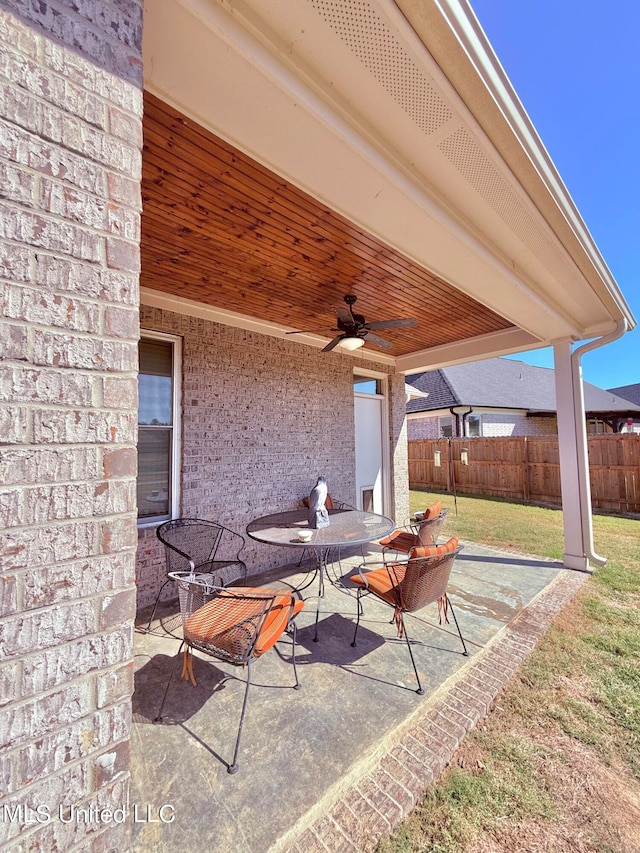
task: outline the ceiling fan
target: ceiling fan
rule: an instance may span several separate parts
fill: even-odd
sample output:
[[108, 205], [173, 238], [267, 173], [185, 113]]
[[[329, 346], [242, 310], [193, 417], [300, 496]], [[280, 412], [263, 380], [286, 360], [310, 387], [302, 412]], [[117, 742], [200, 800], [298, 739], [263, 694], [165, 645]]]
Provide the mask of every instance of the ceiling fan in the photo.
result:
[[[364, 345], [365, 341], [383, 349], [392, 349], [394, 344], [374, 333], [374, 331], [401, 328], [413, 328], [417, 326], [417, 320], [413, 318], [404, 318], [376, 321], [368, 323], [363, 315], [354, 313], [353, 306], [357, 299], [355, 295], [346, 294], [343, 298], [348, 308], [339, 307], [335, 309], [337, 317], [336, 327], [328, 331], [339, 332], [322, 351], [327, 352], [339, 345], [350, 350], [355, 350]], [[287, 333], [288, 334], [300, 334], [301, 330]], [[303, 330], [317, 332], [322, 330]]]

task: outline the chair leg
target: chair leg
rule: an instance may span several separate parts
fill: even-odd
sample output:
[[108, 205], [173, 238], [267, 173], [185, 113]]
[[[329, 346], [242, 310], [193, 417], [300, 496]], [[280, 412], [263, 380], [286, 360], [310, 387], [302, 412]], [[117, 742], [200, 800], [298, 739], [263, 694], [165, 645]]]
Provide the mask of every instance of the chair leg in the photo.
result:
[[150, 627], [156, 612], [157, 607], [159, 602], [162, 591], [166, 585], [170, 580], [170, 578], [166, 578], [159, 591], [156, 599], [154, 605], [152, 612], [147, 625], [146, 630], [147, 634], [150, 630]]
[[454, 609], [448, 596], [446, 596], [449, 608], [454, 619], [455, 624], [461, 641], [463, 646], [463, 655], [468, 657], [468, 651], [463, 637], [461, 633], [456, 615]]
[[357, 643], [356, 640], [361, 614], [363, 613], [363, 609], [361, 603], [361, 589], [359, 588], [357, 592], [357, 617], [356, 624], [354, 632], [353, 640], [351, 644], [352, 647], [356, 647]]
[[294, 690], [299, 690], [302, 686], [299, 681], [297, 670], [295, 653], [296, 655], [296, 648], [297, 628], [296, 624], [293, 620], [290, 624], [292, 631], [292, 661], [296, 682], [294, 686]]
[[158, 723], [162, 722], [162, 713], [167, 696], [170, 684], [177, 665], [179, 662], [182, 651], [185, 644], [184, 641], [181, 644], [176, 657], [176, 662], [172, 668], [164, 693], [160, 708], [157, 715], [154, 719], [153, 723]]
[[247, 663], [247, 674], [245, 691], [237, 737], [232, 762], [228, 767], [227, 773], [231, 774], [235, 774], [238, 769], [237, 759], [246, 709], [250, 684], [251, 682], [251, 663], [250, 659]]
[[411, 645], [410, 639], [407, 632], [403, 614], [401, 612], [401, 622], [402, 628], [406, 641], [414, 671], [417, 681], [418, 685], [417, 694], [422, 695], [424, 694], [424, 690], [422, 686], [415, 661]]

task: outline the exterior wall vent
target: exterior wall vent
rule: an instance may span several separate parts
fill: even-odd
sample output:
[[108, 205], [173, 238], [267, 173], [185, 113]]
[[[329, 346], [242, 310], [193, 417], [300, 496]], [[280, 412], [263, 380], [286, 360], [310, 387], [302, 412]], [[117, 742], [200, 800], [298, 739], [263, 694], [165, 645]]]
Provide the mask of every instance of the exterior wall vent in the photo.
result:
[[443, 154], [486, 202], [521, 239], [531, 247], [535, 246], [540, 250], [544, 245], [538, 227], [511, 187], [482, 151], [478, 143], [465, 128], [461, 127], [437, 145]]
[[431, 135], [453, 117], [451, 111], [378, 12], [367, 0], [348, 2], [344, 0], [309, 0], [311, 5], [357, 57], [377, 81], [402, 108], [424, 134]]
[[479, 143], [466, 128], [460, 127], [437, 144], [438, 149], [467, 181], [479, 195], [534, 255], [539, 259], [558, 281], [562, 281], [570, 272], [567, 259], [550, 240], [541, 226], [529, 212], [523, 202], [507, 181], [484, 153]]

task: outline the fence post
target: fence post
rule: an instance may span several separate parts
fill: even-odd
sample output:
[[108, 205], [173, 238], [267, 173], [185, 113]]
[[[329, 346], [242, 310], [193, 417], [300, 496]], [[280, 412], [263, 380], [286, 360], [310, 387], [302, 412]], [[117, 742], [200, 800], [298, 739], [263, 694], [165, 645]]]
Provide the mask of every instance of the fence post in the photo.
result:
[[530, 477], [529, 454], [529, 448], [528, 437], [524, 435], [524, 499], [525, 503], [528, 503], [530, 499]]
[[453, 492], [455, 512], [456, 517], [458, 515], [457, 498], [454, 457], [453, 456], [452, 439], [448, 439], [449, 451], [450, 464], [451, 476], [451, 483]]

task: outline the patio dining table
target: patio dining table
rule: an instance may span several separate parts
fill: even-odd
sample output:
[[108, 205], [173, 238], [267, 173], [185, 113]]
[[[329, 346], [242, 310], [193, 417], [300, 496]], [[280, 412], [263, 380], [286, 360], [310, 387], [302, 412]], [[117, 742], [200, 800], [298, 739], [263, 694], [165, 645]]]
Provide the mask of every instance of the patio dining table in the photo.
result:
[[[314, 549], [316, 556], [319, 581], [318, 600], [316, 611], [314, 642], [318, 640], [318, 624], [320, 599], [324, 597], [324, 585], [325, 577], [333, 583], [327, 569], [328, 558], [332, 549], [365, 544], [384, 537], [394, 529], [395, 523], [388, 517], [374, 513], [353, 509], [339, 509], [329, 510], [329, 526], [317, 529], [311, 529], [308, 524], [308, 509], [280, 512], [252, 520], [246, 528], [247, 536], [264, 544], [301, 549]], [[300, 530], [313, 530], [309, 540], [303, 541], [298, 536]], [[306, 584], [296, 591], [304, 590], [310, 584]]]

